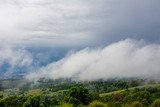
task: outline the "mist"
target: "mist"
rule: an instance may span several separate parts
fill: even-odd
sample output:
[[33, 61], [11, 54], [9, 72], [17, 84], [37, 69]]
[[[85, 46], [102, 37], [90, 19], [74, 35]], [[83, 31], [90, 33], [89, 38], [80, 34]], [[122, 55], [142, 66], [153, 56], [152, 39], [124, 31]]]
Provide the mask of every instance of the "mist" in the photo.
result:
[[31, 68], [32, 68], [33, 61], [33, 57], [32, 54], [25, 49], [21, 48], [14, 48], [10, 46], [1, 46], [0, 49], [0, 79], [10, 78], [14, 78], [14, 76], [23, 74], [23, 73], [27, 71]]
[[99, 79], [120, 78], [126, 78], [135, 77], [148, 78], [157, 79], [160, 75], [160, 44], [156, 44], [146, 43], [146, 42], [142, 40], [138, 41], [133, 39], [127, 39], [117, 42], [113, 43], [103, 48], [86, 48], [79, 51], [72, 51], [68, 53], [65, 57], [60, 60], [56, 62], [51, 63], [34, 71], [29, 72], [25, 77], [29, 80], [37, 80], [41, 78], [52, 79], [67, 78], [71, 78], [77, 80], [95, 80]]

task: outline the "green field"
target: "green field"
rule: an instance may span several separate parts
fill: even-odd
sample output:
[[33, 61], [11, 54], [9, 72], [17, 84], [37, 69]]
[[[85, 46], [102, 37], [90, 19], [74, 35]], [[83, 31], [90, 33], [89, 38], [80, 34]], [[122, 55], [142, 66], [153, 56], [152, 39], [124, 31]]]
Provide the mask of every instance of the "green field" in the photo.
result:
[[[148, 85], [139, 86], [130, 88], [127, 89], [131, 91], [137, 88], [141, 89], [142, 88], [155, 87], [160, 87], [160, 84], [150, 84]], [[121, 90], [116, 91], [105, 93], [98, 94], [102, 97], [104, 97], [104, 96], [113, 94], [120, 93], [126, 91], [126, 89], [123, 89]]]

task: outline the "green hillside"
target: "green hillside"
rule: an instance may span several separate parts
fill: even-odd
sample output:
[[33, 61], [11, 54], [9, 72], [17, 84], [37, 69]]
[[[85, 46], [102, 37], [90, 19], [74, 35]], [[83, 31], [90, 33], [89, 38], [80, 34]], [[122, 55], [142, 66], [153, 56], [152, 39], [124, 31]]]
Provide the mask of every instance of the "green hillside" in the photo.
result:
[[[127, 79], [121, 79], [117, 80], [113, 79], [114, 80], [104, 80], [79, 82], [73, 81], [66, 81], [68, 82], [61, 81], [57, 82], [53, 81], [45, 81], [45, 87], [43, 86], [44, 82], [39, 82], [34, 85], [31, 82], [30, 85], [24, 85], [24, 87], [20, 87], [8, 88], [6, 87], [0, 90], [0, 107], [73, 107], [126, 107], [159, 107], [160, 91], [160, 84], [155, 82], [150, 82], [139, 79], [135, 79], [131, 80]], [[28, 86], [32, 85], [32, 87], [28, 87]], [[6, 84], [7, 80], [5, 80]]]
[[[160, 87], [160, 84], [148, 84], [146, 85], [138, 86], [130, 88], [127, 89], [131, 91], [132, 91], [138, 88], [139, 89], [153, 87], [153, 88], [156, 87]], [[98, 94], [102, 97], [108, 95], [119, 93], [121, 93], [127, 90], [125, 89], [123, 89], [121, 90], [114, 91], [112, 92], [104, 93]]]

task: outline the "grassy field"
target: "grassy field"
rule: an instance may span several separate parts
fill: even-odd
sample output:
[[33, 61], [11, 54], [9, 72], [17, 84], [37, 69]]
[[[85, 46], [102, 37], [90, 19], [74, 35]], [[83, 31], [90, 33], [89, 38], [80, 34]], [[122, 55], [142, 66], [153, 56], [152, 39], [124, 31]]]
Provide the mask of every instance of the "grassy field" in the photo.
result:
[[[160, 84], [151, 84], [149, 85], [138, 86], [136, 87], [128, 88], [128, 90], [134, 90], [136, 88], [141, 88], [154, 87], [160, 87]], [[126, 90], [127, 89], [122, 89], [124, 90], [113, 91], [113, 92], [104, 93], [98, 94], [101, 96], [99, 97], [104, 97], [104, 96], [113, 94], [120, 93]]]

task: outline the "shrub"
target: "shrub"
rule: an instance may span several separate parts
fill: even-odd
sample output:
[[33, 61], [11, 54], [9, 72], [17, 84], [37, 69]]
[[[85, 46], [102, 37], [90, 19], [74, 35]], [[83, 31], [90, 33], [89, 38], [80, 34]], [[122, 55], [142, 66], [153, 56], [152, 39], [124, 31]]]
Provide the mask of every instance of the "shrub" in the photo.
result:
[[159, 90], [157, 88], [153, 87], [148, 87], [146, 90], [151, 94], [155, 93]]
[[124, 95], [121, 93], [116, 93], [112, 95], [111, 96], [111, 100], [115, 102], [122, 102], [124, 98]]
[[89, 99], [90, 102], [97, 100], [102, 100], [98, 93], [90, 93], [89, 96], [90, 101]]
[[107, 107], [107, 105], [105, 103], [97, 101], [94, 101], [90, 103], [89, 106], [90, 107]]
[[122, 105], [118, 102], [108, 102], [107, 105], [107, 107], [122, 107]]
[[73, 107], [72, 104], [65, 103], [65, 104], [60, 105], [59, 107]]
[[136, 101], [131, 104], [129, 104], [129, 103], [124, 105], [123, 107], [144, 107], [144, 105], [140, 102]]
[[153, 103], [152, 103], [150, 107], [160, 107], [160, 99], [155, 100]]
[[133, 102], [131, 107], [144, 107], [142, 103], [137, 101]]

